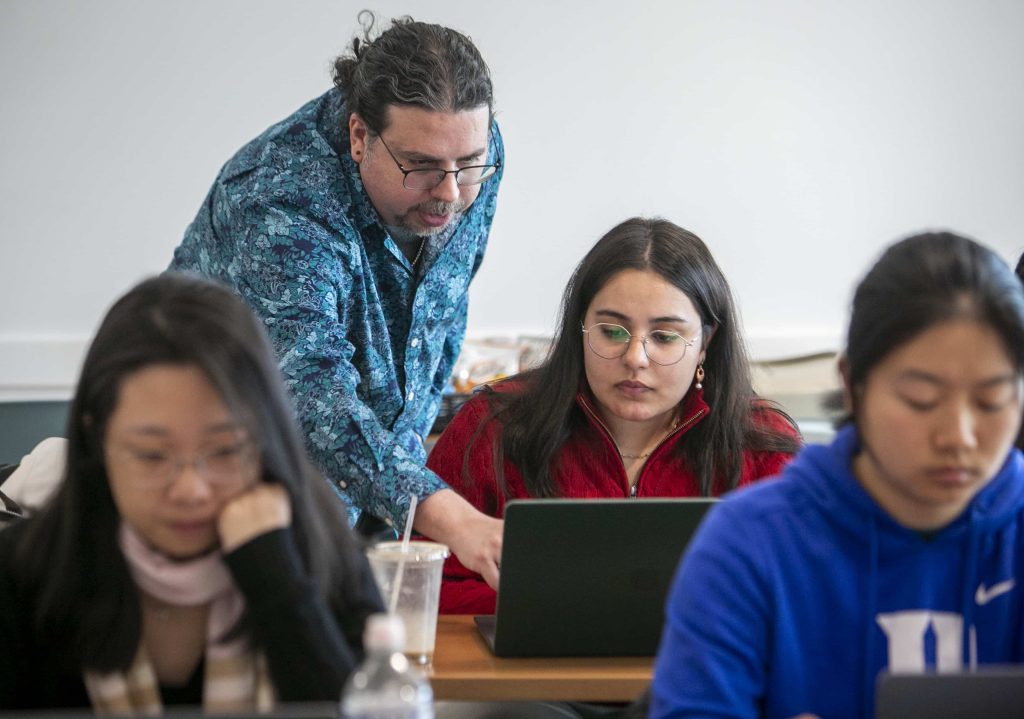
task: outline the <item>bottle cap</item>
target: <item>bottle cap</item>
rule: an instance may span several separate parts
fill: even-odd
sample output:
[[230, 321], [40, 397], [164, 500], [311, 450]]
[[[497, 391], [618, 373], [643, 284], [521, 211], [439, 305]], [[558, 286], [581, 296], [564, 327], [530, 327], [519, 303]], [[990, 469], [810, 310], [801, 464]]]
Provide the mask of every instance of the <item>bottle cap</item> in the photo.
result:
[[400, 652], [404, 650], [405, 640], [405, 630], [403, 621], [396, 615], [378, 613], [368, 617], [364, 632], [364, 643], [366, 651], [377, 650], [386, 650], [394, 652]]

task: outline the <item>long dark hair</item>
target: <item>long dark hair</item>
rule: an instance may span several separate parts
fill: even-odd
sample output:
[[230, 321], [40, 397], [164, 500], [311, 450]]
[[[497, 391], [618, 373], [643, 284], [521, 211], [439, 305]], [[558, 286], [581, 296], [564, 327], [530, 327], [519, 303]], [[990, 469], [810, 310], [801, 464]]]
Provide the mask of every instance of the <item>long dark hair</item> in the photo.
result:
[[[341, 574], [348, 581], [359, 581], [353, 557], [356, 546], [338, 501], [305, 456], [274, 355], [261, 323], [242, 301], [225, 288], [210, 281], [183, 275], [165, 275], [142, 282], [117, 301], [106, 315], [86, 355], [67, 423], [68, 451], [64, 481], [50, 502], [29, 522], [15, 549], [13, 570], [37, 592], [33, 620], [37, 633], [60, 638], [79, 667], [100, 671], [124, 670], [132, 663], [139, 641], [141, 622], [139, 598], [116, 540], [119, 518], [108, 483], [103, 450], [107, 422], [118, 404], [120, 387], [127, 376], [155, 363], [194, 366], [202, 371], [260, 450], [264, 481], [284, 485], [292, 502], [292, 533], [307, 572], [323, 591], [339, 585], [334, 579]], [[331, 595], [326, 598], [339, 611], [345, 611], [345, 598]]]
[[[693, 303], [701, 319], [706, 356], [703, 364], [706, 374], [703, 393], [712, 411], [686, 434], [675, 450], [698, 476], [703, 496], [737, 486], [742, 466], [744, 450], [796, 451], [799, 443], [792, 437], [766, 429], [751, 420], [752, 404], [756, 399], [728, 283], [701, 238], [664, 219], [631, 218], [618, 225], [601, 238], [577, 266], [563, 294], [557, 330], [549, 356], [540, 367], [513, 378], [522, 388], [511, 392], [495, 391], [490, 394], [492, 416], [499, 417], [504, 429], [495, 457], [499, 486], [504, 486], [503, 467], [506, 456], [520, 471], [530, 494], [539, 497], [557, 496], [558, 489], [552, 477], [558, 451], [578, 424], [584, 421], [574, 399], [585, 379], [581, 322], [594, 296], [613, 276], [626, 269], [653, 271], [684, 293]], [[766, 409], [791, 420], [769, 403], [760, 400]]]
[[372, 12], [364, 10], [358, 16], [364, 29], [362, 38], [354, 37], [349, 52], [335, 59], [334, 82], [345, 94], [347, 115], [356, 112], [373, 134], [378, 135], [387, 128], [387, 109], [389, 105], [408, 105], [438, 112], [455, 112], [474, 109], [486, 105], [493, 118], [493, 91], [489, 70], [478, 50], [468, 37], [451, 28], [416, 21], [407, 16], [393, 20], [391, 26], [377, 37], [372, 35], [376, 19]]
[[957, 318], [972, 318], [991, 327], [1002, 340], [1019, 373], [1024, 374], [1024, 288], [1006, 263], [991, 250], [965, 237], [948, 232], [917, 234], [894, 244], [886, 250], [860, 283], [855, 291], [844, 359], [847, 388], [852, 400], [852, 415], [845, 418], [847, 422], [856, 419], [859, 392], [871, 371], [891, 352], [932, 326]]

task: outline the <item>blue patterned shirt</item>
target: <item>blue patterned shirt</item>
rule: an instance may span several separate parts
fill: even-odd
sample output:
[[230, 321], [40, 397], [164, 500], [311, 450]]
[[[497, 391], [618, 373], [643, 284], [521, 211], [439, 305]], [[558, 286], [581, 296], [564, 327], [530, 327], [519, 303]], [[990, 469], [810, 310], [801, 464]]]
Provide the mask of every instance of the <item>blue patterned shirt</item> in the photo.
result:
[[[500, 174], [484, 183], [478, 196], [454, 229], [429, 239], [417, 272], [388, 232], [366, 194], [350, 151], [342, 94], [334, 88], [247, 144], [225, 164], [172, 260], [170, 270], [197, 272], [229, 284], [252, 306], [265, 323], [277, 352], [284, 377], [294, 396], [308, 451], [349, 507], [352, 521], [364, 510], [402, 527], [411, 494], [423, 499], [447, 485], [426, 467], [423, 441], [439, 411], [441, 394], [464, 339], [469, 284], [481, 263], [495, 209]], [[493, 152], [501, 153], [502, 141], [496, 124], [492, 124]]]

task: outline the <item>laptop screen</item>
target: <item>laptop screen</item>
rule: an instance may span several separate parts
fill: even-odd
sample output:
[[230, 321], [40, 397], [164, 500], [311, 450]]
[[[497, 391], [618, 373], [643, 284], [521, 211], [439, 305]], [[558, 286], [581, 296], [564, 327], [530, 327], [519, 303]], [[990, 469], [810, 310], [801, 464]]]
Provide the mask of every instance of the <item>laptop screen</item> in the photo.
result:
[[1024, 667], [995, 667], [981, 669], [973, 673], [939, 674], [883, 674], [879, 677], [876, 701], [876, 719], [960, 719], [964, 717], [984, 717], [988, 719], [1014, 719], [1024, 716]]
[[498, 656], [652, 656], [656, 651], [663, 622], [665, 598], [682, 552], [714, 499], [597, 499], [515, 500], [506, 505], [500, 587], [495, 624], [493, 649]]

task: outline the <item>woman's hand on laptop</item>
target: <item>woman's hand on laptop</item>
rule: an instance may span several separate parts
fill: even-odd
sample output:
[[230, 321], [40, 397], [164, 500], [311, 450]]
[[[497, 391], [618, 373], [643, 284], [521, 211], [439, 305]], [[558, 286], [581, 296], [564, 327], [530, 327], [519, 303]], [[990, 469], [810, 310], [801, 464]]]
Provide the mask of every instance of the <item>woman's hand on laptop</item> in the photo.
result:
[[453, 490], [443, 489], [421, 501], [414, 520], [414, 527], [419, 533], [447, 545], [465, 567], [480, 574], [492, 589], [498, 590], [503, 530], [503, 521], [483, 514]]

